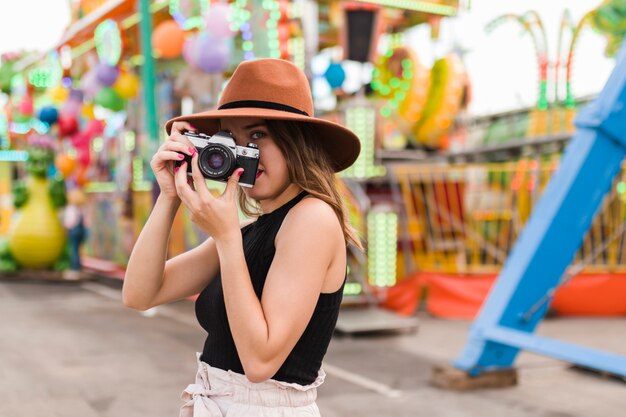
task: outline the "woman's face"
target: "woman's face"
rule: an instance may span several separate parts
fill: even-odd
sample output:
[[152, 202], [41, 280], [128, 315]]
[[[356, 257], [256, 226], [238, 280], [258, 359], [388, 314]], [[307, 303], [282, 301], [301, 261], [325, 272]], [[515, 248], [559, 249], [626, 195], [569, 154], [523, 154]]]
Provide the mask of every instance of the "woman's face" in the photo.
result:
[[[228, 118], [220, 120], [221, 130], [231, 133], [238, 146], [245, 146], [252, 142], [258, 146], [260, 157], [255, 185], [251, 188], [242, 187], [248, 197], [259, 200], [264, 211], [269, 211], [273, 209], [271, 201], [282, 202], [285, 192], [291, 190], [294, 186], [290, 180], [286, 161], [282, 153], [272, 137], [264, 119], [247, 117], [245, 118]], [[291, 198], [291, 192], [286, 198]]]

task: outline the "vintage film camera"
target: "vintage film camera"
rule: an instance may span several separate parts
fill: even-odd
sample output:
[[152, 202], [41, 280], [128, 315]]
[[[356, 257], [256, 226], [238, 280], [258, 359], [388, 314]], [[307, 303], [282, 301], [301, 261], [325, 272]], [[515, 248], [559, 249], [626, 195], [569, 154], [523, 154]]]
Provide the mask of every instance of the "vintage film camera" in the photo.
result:
[[[198, 154], [198, 163], [200, 170], [204, 177], [208, 179], [226, 182], [236, 168], [240, 167], [245, 170], [239, 180], [239, 185], [246, 187], [253, 187], [256, 178], [259, 160], [259, 150], [256, 144], [250, 143], [246, 146], [237, 146], [232, 136], [228, 132], [220, 131], [211, 136], [201, 133], [192, 131], [188, 131], [183, 134], [190, 140], [197, 150]], [[191, 164], [191, 156], [184, 154], [184, 159], [187, 163], [187, 170], [189, 176], [192, 171]], [[183, 161], [176, 161], [176, 166], [180, 166]]]

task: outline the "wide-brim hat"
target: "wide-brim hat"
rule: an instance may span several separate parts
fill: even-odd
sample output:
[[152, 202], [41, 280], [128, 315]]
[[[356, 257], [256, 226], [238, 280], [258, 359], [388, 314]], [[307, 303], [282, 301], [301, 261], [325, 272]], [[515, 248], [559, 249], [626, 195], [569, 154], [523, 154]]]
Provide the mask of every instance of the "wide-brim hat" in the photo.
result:
[[341, 171], [353, 164], [359, 154], [361, 146], [358, 138], [352, 131], [337, 123], [314, 117], [312, 96], [309, 83], [303, 71], [289, 61], [277, 59], [258, 59], [240, 63], [222, 93], [217, 109], [173, 118], [166, 123], [166, 130], [169, 136], [173, 122], [180, 121], [188, 122], [203, 133], [211, 135], [218, 131], [219, 118], [256, 117], [267, 119], [287, 120], [306, 123], [314, 129], [316, 139], [327, 154], [335, 172]]

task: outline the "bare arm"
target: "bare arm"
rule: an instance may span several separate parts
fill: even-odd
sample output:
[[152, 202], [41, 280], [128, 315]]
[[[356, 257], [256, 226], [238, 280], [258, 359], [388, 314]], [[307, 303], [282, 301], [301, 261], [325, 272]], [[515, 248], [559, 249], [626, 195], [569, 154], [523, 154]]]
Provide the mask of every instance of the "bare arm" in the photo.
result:
[[196, 152], [184, 134], [185, 130], [194, 130], [188, 123], [176, 122], [173, 127], [171, 134], [154, 155], [150, 164], [161, 191], [153, 210], [132, 251], [125, 276], [123, 290], [123, 301], [127, 306], [141, 310], [196, 294], [202, 289], [215, 274], [219, 265], [213, 240], [209, 239], [197, 247], [166, 262], [168, 241], [172, 224], [177, 211], [181, 203], [174, 179], [174, 161], [182, 160], [183, 154], [192, 155]]
[[214, 241], [210, 238], [197, 247], [166, 262], [167, 248], [171, 226], [181, 201], [171, 200], [161, 195], [157, 200], [156, 204], [133, 249], [126, 271], [123, 288], [123, 302], [129, 307], [141, 310], [193, 295], [201, 291], [206, 286], [217, 271], [219, 263]]

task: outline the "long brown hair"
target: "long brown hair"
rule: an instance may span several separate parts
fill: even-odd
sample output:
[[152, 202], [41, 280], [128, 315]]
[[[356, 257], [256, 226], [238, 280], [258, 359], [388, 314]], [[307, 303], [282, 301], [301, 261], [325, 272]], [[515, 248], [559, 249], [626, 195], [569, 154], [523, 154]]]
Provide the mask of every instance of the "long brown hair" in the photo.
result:
[[[347, 210], [338, 189], [335, 176], [327, 155], [321, 148], [315, 138], [315, 131], [305, 123], [290, 121], [268, 119], [265, 122], [273, 139], [285, 158], [289, 172], [290, 180], [312, 196], [316, 197], [330, 205], [335, 212], [341, 225], [346, 244], [351, 243], [362, 251], [363, 247], [355, 231], [350, 224]], [[260, 212], [258, 205], [242, 192], [238, 193], [240, 207], [243, 213], [250, 217], [258, 216]]]

